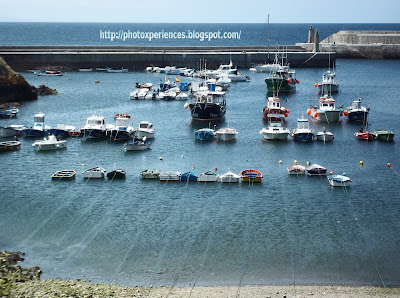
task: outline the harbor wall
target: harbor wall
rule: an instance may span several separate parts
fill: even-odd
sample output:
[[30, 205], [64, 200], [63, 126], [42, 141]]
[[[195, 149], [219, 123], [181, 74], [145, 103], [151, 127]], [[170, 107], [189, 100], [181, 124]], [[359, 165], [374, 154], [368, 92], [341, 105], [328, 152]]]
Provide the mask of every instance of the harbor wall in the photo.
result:
[[[378, 59], [400, 59], [400, 31], [346, 31], [342, 30], [330, 36], [322, 41], [319, 46], [319, 51], [324, 52], [336, 52], [336, 58], [355, 58]], [[307, 51], [311, 51], [313, 48], [313, 44], [307, 43], [297, 44]]]
[[270, 51], [266, 48], [248, 47], [173, 47], [169, 48], [147, 47], [45, 47], [0, 47], [0, 56], [4, 58], [10, 66], [19, 71], [42, 68], [57, 67], [61, 69], [98, 68], [110, 67], [115, 68], [143, 69], [151, 65], [162, 67], [167, 65], [181, 67], [190, 67], [198, 69], [201, 63], [207, 62], [207, 68], [216, 68], [222, 63], [227, 63], [231, 60], [236, 67], [249, 69], [252, 65], [259, 63], [272, 62], [276, 54], [280, 56], [285, 55], [285, 63], [289, 63], [293, 67], [329, 67], [329, 55], [331, 62], [335, 60], [335, 53], [320, 53], [308, 52], [300, 47], [292, 46], [286, 48], [284, 53], [280, 52]]

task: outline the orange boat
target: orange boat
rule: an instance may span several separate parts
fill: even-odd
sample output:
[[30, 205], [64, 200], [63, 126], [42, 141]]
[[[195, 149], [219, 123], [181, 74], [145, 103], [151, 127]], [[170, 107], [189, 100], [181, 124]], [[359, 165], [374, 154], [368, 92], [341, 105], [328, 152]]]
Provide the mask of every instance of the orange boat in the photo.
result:
[[253, 169], [247, 169], [242, 171], [241, 170], [240, 177], [241, 177], [243, 182], [261, 182], [263, 175], [260, 171]]
[[365, 140], [375, 140], [376, 136], [374, 133], [367, 131], [363, 130], [365, 129], [360, 128], [359, 130], [355, 135], [358, 139]]

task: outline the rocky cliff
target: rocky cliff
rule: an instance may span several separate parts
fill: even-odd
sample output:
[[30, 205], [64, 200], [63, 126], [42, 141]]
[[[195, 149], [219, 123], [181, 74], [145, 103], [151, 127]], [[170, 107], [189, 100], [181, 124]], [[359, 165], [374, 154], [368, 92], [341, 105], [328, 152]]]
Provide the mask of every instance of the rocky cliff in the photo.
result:
[[11, 102], [22, 102], [37, 99], [38, 96], [36, 87], [30, 85], [21, 74], [17, 73], [0, 57], [0, 103]]

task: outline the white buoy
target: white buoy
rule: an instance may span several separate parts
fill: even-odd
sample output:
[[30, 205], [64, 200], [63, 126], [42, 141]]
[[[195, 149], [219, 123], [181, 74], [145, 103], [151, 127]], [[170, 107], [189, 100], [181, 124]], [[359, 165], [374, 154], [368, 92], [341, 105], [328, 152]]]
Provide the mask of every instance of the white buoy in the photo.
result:
[[163, 160], [163, 159], [160, 155], [159, 160]]

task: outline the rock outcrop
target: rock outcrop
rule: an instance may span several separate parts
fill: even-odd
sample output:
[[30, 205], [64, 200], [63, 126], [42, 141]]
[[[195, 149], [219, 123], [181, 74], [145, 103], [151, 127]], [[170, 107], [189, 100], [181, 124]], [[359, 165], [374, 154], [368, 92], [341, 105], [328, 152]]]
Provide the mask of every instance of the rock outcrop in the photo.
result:
[[38, 99], [37, 89], [29, 84], [21, 74], [17, 73], [0, 57], [0, 103], [11, 102], [21, 102]]
[[38, 95], [57, 95], [58, 93], [59, 92], [55, 89], [50, 88], [44, 85], [40, 85], [37, 89]]

